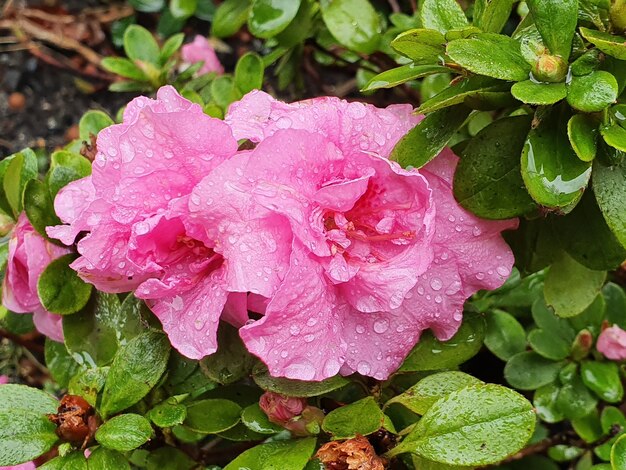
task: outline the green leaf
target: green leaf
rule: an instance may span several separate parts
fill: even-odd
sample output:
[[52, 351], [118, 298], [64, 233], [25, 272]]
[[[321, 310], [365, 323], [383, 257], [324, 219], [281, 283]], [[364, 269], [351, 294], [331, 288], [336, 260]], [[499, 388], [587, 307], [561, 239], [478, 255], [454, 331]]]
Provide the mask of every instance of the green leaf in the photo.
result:
[[320, 0], [321, 11], [323, 20], [330, 32], [339, 43], [354, 51], [366, 54], [370, 54], [377, 50], [381, 37], [382, 26], [378, 15], [369, 0]]
[[136, 10], [144, 12], [157, 12], [161, 10], [165, 5], [165, 0], [129, 0], [129, 2]]
[[568, 343], [574, 341], [577, 332], [572, 326], [570, 321], [556, 316], [553, 310], [547, 306], [545, 300], [539, 291], [539, 295], [532, 304], [531, 310], [533, 319], [537, 326], [558, 340], [562, 340]]
[[523, 180], [532, 198], [540, 205], [565, 211], [565, 208], [574, 204], [581, 198], [583, 190], [587, 185], [591, 172], [591, 164], [580, 161], [571, 147], [566, 132], [567, 118], [556, 110], [546, 115], [536, 115], [540, 120], [539, 125], [530, 131], [522, 153], [521, 168]]
[[436, 30], [445, 33], [449, 30], [457, 28], [462, 28], [468, 25], [468, 21], [462, 8], [455, 0], [424, 0], [421, 6], [420, 13], [422, 24], [427, 28]]
[[406, 31], [398, 35], [391, 43], [391, 47], [400, 53], [411, 59], [417, 64], [424, 64], [428, 65], [440, 63], [445, 54], [445, 45], [446, 41], [444, 35], [435, 30], [419, 28]]
[[[56, 426], [46, 417], [37, 412], [21, 409], [5, 410], [0, 410], [0, 466], [9, 466], [16, 465], [33, 460], [51, 449], [58, 439], [55, 432]], [[15, 397], [10, 397], [11, 402], [19, 403]], [[0, 389], [1, 390], [11, 385], [3, 385]], [[8, 403], [0, 399], [0, 403]]]
[[251, 0], [226, 0], [218, 6], [215, 12], [212, 24], [211, 34], [219, 38], [223, 38], [235, 34], [246, 22], [250, 8]]
[[594, 162], [593, 183], [593, 188], [598, 205], [609, 227], [623, 246], [626, 247], [626, 213], [623, 209], [626, 205], [626, 158], [614, 165], [607, 165], [599, 159]]
[[520, 156], [530, 125], [530, 118], [526, 116], [501, 118], [485, 128], [472, 139], [464, 149], [455, 175], [453, 188], [455, 197], [461, 206], [480, 217], [491, 219], [504, 219], [525, 214], [535, 209], [535, 204], [526, 191], [520, 172]]
[[[95, 407], [98, 397], [99, 392], [103, 389], [110, 367], [102, 367], [100, 368], [90, 368], [84, 369], [70, 379], [68, 387], [68, 391], [70, 394], [79, 395], [85, 399], [89, 404]], [[75, 356], [77, 359], [82, 360], [82, 356]], [[80, 365], [85, 365], [84, 363]]]
[[309, 37], [313, 35], [319, 8], [319, 3], [312, 0], [301, 0], [299, 9], [293, 21], [280, 33], [275, 37], [281, 47], [290, 48], [295, 46], [303, 42]]
[[219, 76], [211, 82], [210, 88], [212, 97], [216, 104], [225, 109], [233, 102], [241, 98], [241, 93], [235, 86], [234, 80], [229, 76]]
[[90, 142], [92, 135], [96, 137], [101, 130], [114, 124], [114, 122], [108, 114], [98, 110], [91, 110], [84, 113], [79, 122], [79, 138], [83, 141]]
[[154, 434], [149, 421], [145, 418], [136, 414], [122, 414], [109, 420], [99, 427], [95, 435], [96, 440], [103, 446], [109, 449], [125, 452], [139, 447], [148, 441]]
[[46, 180], [50, 194], [51, 199], [54, 200], [59, 190], [71, 182], [90, 175], [92, 169], [91, 162], [82, 156], [68, 151], [55, 151], [51, 157], [51, 168], [46, 176]]
[[348, 439], [353, 438], [357, 435], [367, 435], [376, 432], [382, 427], [384, 415], [373, 397], [368, 397], [338, 408], [332, 411], [327, 415], [322, 423], [322, 429], [333, 436], [333, 439]]
[[575, 60], [571, 65], [571, 73], [576, 76], [586, 75], [598, 69], [602, 63], [603, 54], [597, 49], [591, 49]]
[[429, 113], [447, 107], [458, 104], [465, 103], [471, 107], [468, 101], [473, 99], [477, 102], [484, 95], [490, 92], [500, 92], [508, 90], [507, 85], [490, 78], [481, 76], [473, 76], [462, 80], [450, 86], [446, 86], [441, 92], [423, 102], [417, 111], [421, 113]]
[[169, 342], [164, 334], [150, 331], [139, 335], [131, 340], [119, 350], [114, 359], [107, 378], [102, 397], [101, 414], [105, 417], [123, 410], [131, 406], [143, 398], [159, 380], [165, 370], [170, 351]]
[[528, 79], [530, 72], [530, 66], [521, 54], [519, 42], [506, 36], [490, 33], [475, 34], [472, 38], [455, 40], [448, 43], [446, 50], [451, 59], [464, 68], [474, 73], [503, 80], [522, 81]]
[[193, 431], [214, 434], [224, 431], [233, 427], [240, 421], [241, 407], [236, 403], [232, 401], [224, 399], [207, 399], [190, 404], [187, 409], [187, 416], [184, 422], [185, 426]]
[[64, 343], [60, 343], [46, 338], [45, 345], [45, 364], [52, 377], [61, 388], [67, 388], [69, 384], [70, 379], [79, 371], [80, 367], [78, 363], [71, 357]]
[[159, 62], [160, 50], [158, 45], [152, 34], [146, 29], [141, 26], [133, 24], [128, 27], [124, 34], [124, 49], [127, 55], [131, 60], [145, 62], [158, 67]]
[[200, 366], [204, 374], [211, 380], [223, 384], [229, 384], [237, 381], [248, 375], [252, 369], [255, 361], [246, 348], [239, 336], [237, 329], [223, 322], [219, 327], [218, 332], [218, 351], [208, 356], [201, 360]]
[[48, 237], [45, 230], [47, 226], [52, 226], [61, 224], [60, 220], [55, 213], [52, 200], [46, 183], [37, 179], [31, 179], [25, 186], [23, 199], [24, 209], [30, 222], [40, 235], [47, 239]]
[[508, 360], [516, 354], [523, 352], [526, 348], [526, 334], [523, 327], [516, 318], [506, 312], [499, 310], [495, 310], [488, 313], [486, 317], [486, 334], [484, 342], [485, 346], [495, 355], [500, 359], [504, 361]]
[[412, 80], [433, 74], [446, 72], [449, 70], [445, 67], [434, 65], [416, 65], [412, 63], [406, 65], [385, 71], [373, 77], [361, 91], [370, 91], [382, 88], [391, 88], [407, 81]]
[[276, 377], [272, 377], [265, 366], [260, 365], [253, 370], [253, 378], [257, 385], [264, 390], [295, 397], [310, 397], [324, 394], [340, 388], [348, 384], [350, 382], [343, 377], [338, 375], [318, 382], [312, 382]]
[[454, 392], [436, 402], [426, 413], [407, 437], [386, 455], [393, 455], [409, 451], [428, 459], [450, 465], [482, 466], [496, 463], [520, 450], [529, 440], [534, 430], [536, 418], [531, 405], [523, 396], [514, 391], [498, 385], [487, 384], [471, 386]]
[[610, 454], [612, 470], [626, 470], [626, 436], [622, 436], [614, 443], [611, 449], [611, 454]]
[[184, 40], [184, 33], [178, 33], [168, 38], [163, 45], [160, 51], [159, 62], [160, 64], [165, 65], [170, 58], [180, 49]]
[[610, 282], [603, 287], [602, 292], [603, 296], [606, 301], [606, 320], [611, 324], [616, 324], [624, 330], [626, 327], [626, 318], [623, 314], [626, 310], [626, 292], [621, 287], [614, 283]]
[[577, 156], [584, 162], [590, 162], [595, 158], [597, 150], [597, 131], [598, 123], [591, 117], [584, 114], [575, 114], [569, 121], [567, 131], [570, 142]]
[[3, 176], [3, 187], [5, 196], [9, 207], [13, 214], [9, 213], [7, 215], [13, 215], [16, 220], [23, 208], [23, 196], [27, 183], [31, 180], [37, 178], [38, 172], [38, 168], [37, 157], [31, 149], [24, 149], [5, 160], [8, 161], [6, 169]]
[[254, 0], [248, 18], [248, 27], [251, 33], [260, 38], [270, 38], [275, 36], [286, 28], [295, 17], [301, 4], [301, 0]]
[[532, 351], [527, 351], [516, 354], [507, 363], [504, 370], [504, 376], [508, 383], [517, 389], [524, 390], [534, 390], [539, 388], [552, 382], [557, 378], [559, 371], [563, 365], [562, 363], [549, 360]]
[[38, 415], [51, 414], [56, 413], [59, 403], [56, 399], [47, 393], [37, 389], [23, 385], [15, 384], [5, 384], [0, 387], [0, 413], [9, 413], [14, 410], [28, 411]]
[[555, 383], [550, 383], [540, 387], [535, 391], [533, 399], [533, 405], [535, 406], [538, 417], [542, 420], [548, 423], [556, 423], [561, 421], [565, 418], [558, 408], [556, 403], [560, 392], [560, 387]]
[[535, 24], [544, 42], [552, 54], [562, 57], [566, 62], [570, 54], [572, 42], [577, 24], [578, 18], [578, 0], [528, 0], [527, 4]]
[[581, 364], [581, 376], [584, 384], [604, 401], [611, 403], [618, 403], [622, 401], [624, 391], [621, 381], [619, 368], [616, 363], [610, 362], [584, 361]]
[[485, 324], [483, 318], [477, 315], [465, 315], [464, 320], [456, 334], [450, 339], [443, 342], [436, 339], [431, 332], [425, 332], [418, 343], [409, 354], [400, 368], [399, 372], [422, 371], [435, 370], [455, 367], [476, 355], [481, 348], [485, 334]]
[[513, 8], [514, 0], [477, 0], [474, 5], [474, 24], [485, 32], [495, 33], [499, 33], [507, 22]]
[[561, 317], [573, 317], [583, 312], [593, 302], [603, 285], [606, 278], [606, 272], [591, 270], [580, 264], [563, 251], [550, 268], [546, 277], [544, 288], [544, 293], [547, 304], [553, 307], [556, 314]]
[[149, 411], [146, 415], [154, 424], [161, 428], [170, 427], [183, 423], [187, 414], [187, 410], [185, 405], [179, 404], [178, 400], [174, 397], [173, 397], [157, 405]]
[[565, 83], [540, 83], [530, 80], [526, 80], [517, 83], [512, 86], [511, 91], [512, 95], [517, 99], [527, 104], [538, 105], [548, 105], [556, 103], [565, 98], [567, 94], [567, 88]]
[[608, 106], [616, 101], [618, 94], [618, 85], [614, 76], [608, 72], [604, 71], [595, 71], [590, 74], [582, 76], [574, 76], [568, 84], [567, 97], [568, 103], [575, 109], [588, 113], [601, 111]]
[[603, 432], [601, 426], [600, 417], [597, 409], [594, 409], [591, 413], [583, 417], [572, 420], [572, 425], [577, 434], [585, 440], [585, 442], [591, 443], [597, 441], [602, 436]]
[[403, 167], [411, 166], [419, 168], [427, 163], [440, 153], [456, 132], [463, 125], [471, 110], [463, 105], [457, 105], [434, 112], [428, 115], [399, 141], [394, 148], [389, 158], [397, 162]]
[[132, 61], [126, 58], [112, 57], [104, 57], [100, 64], [104, 69], [119, 76], [142, 82], [148, 80], [147, 75]]
[[528, 341], [532, 349], [542, 356], [548, 359], [557, 361], [565, 359], [570, 355], [571, 349], [571, 344], [562, 339], [553, 337], [550, 332], [540, 329], [533, 329], [528, 336]]
[[76, 259], [76, 254], [67, 254], [51, 262], [42, 273], [38, 280], [37, 289], [40, 300], [45, 309], [50, 312], [62, 315], [68, 315], [80, 311], [87, 303], [91, 295], [93, 285], [85, 283], [69, 265]]
[[88, 460], [90, 470], [130, 470], [130, 465], [125, 457], [121, 454], [115, 451], [107, 449], [101, 446], [92, 451]]
[[248, 52], [241, 57], [238, 61], [235, 68], [235, 84], [243, 94], [247, 93], [255, 89], [261, 89], [263, 84], [264, 72], [265, 69], [261, 57], [257, 54], [253, 52]]
[[197, 468], [197, 464], [186, 454], [179, 449], [166, 446], [157, 449], [149, 454], [146, 464], [146, 470], [190, 470], [193, 468]]
[[275, 434], [284, 430], [282, 427], [270, 422], [266, 414], [261, 409], [258, 403], [255, 403], [245, 408], [241, 414], [241, 422], [249, 429], [260, 434]]
[[403, 393], [392, 398], [385, 404], [385, 408], [394, 403], [399, 403], [418, 415], [424, 415], [429, 408], [438, 400], [448, 395], [452, 392], [473, 385], [483, 384], [482, 381], [470, 375], [457, 371], [449, 371], [432, 374], [426, 377]]
[[556, 403], [557, 407], [566, 418], [573, 419], [584, 417], [593, 411], [597, 404], [597, 400], [585, 385], [577, 372], [570, 380], [564, 383], [559, 392]]
[[626, 152], [626, 129], [617, 124], [615, 124], [608, 126], [603, 126], [600, 130], [602, 136], [605, 142], [612, 147], [622, 152]]
[[603, 52], [619, 60], [626, 60], [626, 37], [614, 35], [604, 32], [581, 27], [580, 31], [583, 37], [593, 44]]
[[87, 460], [82, 451], [73, 451], [66, 455], [56, 457], [46, 462], [45, 464], [37, 468], [44, 470], [88, 470], [90, 464], [88, 464]]
[[198, 0], [170, 0], [169, 5], [169, 10], [172, 16], [177, 19], [187, 19], [195, 13], [197, 6]]
[[315, 450], [316, 442], [316, 438], [307, 438], [305, 439], [299, 439], [283, 441], [276, 441], [263, 444], [254, 447], [242, 453], [225, 467], [224, 470], [239, 470], [243, 469], [254, 470], [272, 470], [279, 469], [300, 470], [304, 469], [307, 463], [312, 456]]

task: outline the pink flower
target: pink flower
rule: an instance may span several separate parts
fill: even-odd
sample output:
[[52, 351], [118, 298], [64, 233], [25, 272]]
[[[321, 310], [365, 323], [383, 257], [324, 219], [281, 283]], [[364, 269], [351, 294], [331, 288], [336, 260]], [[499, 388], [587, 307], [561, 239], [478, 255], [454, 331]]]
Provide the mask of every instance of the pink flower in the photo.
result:
[[184, 99], [170, 86], [159, 89], [156, 100], [140, 97], [132, 101], [125, 110], [123, 123], [101, 130], [97, 140], [97, 152], [91, 176], [72, 183], [60, 191], [55, 201], [55, 208], [61, 220], [69, 225], [48, 228], [48, 233], [70, 245], [79, 232], [88, 232], [78, 243], [77, 248], [81, 256], [71, 265], [83, 279], [105, 292], [124, 292], [136, 289], [135, 295], [145, 300], [160, 320], [174, 347], [188, 357], [198, 359], [216, 350], [216, 332], [218, 321], [224, 307], [234, 323], [242, 323], [247, 319], [244, 294], [232, 294], [229, 304], [228, 280], [232, 275], [221, 254], [215, 249], [217, 240], [208, 238], [201, 226], [191, 223], [188, 205], [191, 190], [206, 175], [237, 151], [237, 143], [227, 125], [204, 114], [199, 106]]
[[291, 420], [301, 414], [307, 405], [306, 399], [286, 396], [272, 392], [266, 392], [259, 398], [259, 406], [267, 416], [269, 420], [273, 423], [283, 426]]
[[4, 375], [0, 375], [0, 385], [8, 384], [9, 380], [8, 376]]
[[0, 470], [36, 470], [36, 466], [33, 461], [13, 466], [0, 466]]
[[239, 103], [233, 104], [226, 119], [237, 138], [261, 142], [251, 153], [222, 165], [193, 191], [200, 202], [216, 199], [215, 187], [234, 188], [232, 192], [252, 194], [257, 203], [285, 219], [280, 230], [293, 233], [290, 260], [282, 283], [267, 305], [264, 317], [239, 331], [249, 350], [266, 362], [272, 375], [304, 380], [321, 380], [340, 372], [345, 375], [357, 372], [383, 380], [396, 370], [425, 329], [431, 328], [440, 339], [450, 339], [461, 323], [463, 302], [479, 289], [499, 287], [510, 274], [514, 256], [499, 235], [502, 230], [516, 227], [517, 221], [483, 221], [465, 211], [452, 199], [451, 184], [457, 158], [448, 150], [421, 171], [405, 170], [385, 159], [397, 141], [416, 121], [409, 107], [395, 107], [386, 110], [324, 97], [287, 106], [260, 92], [252, 92]]
[[224, 69], [217, 56], [214, 49], [206, 38], [200, 35], [196, 35], [193, 42], [183, 45], [181, 51], [183, 61], [189, 64], [194, 64], [198, 62], [204, 62], [198, 73], [203, 74], [213, 72], [219, 75], [224, 74]]
[[596, 349], [609, 359], [617, 361], [626, 360], [626, 331], [615, 325], [614, 326], [604, 329], [599, 336], [597, 342]]
[[37, 284], [40, 276], [50, 262], [69, 252], [66, 248], [60, 247], [44, 239], [33, 227], [24, 213], [19, 216], [18, 221], [13, 230], [9, 244], [7, 267], [2, 290], [2, 303], [8, 310], [18, 313], [33, 313], [33, 320], [38, 331], [56, 341], [63, 342], [61, 316], [53, 314], [45, 310], [39, 299], [37, 291]]

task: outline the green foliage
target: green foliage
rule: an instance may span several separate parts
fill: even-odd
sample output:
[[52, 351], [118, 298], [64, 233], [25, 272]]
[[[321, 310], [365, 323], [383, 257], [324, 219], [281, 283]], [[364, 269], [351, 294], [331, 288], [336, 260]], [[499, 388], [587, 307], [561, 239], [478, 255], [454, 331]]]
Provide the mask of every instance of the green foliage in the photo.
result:
[[37, 286], [38, 295], [42, 304], [48, 311], [63, 315], [67, 315], [75, 313], [79, 311], [86, 305], [90, 298], [93, 286], [82, 281], [74, 270], [69, 266], [77, 257], [73, 254], [69, 254], [58, 258], [49, 264], [39, 278]]

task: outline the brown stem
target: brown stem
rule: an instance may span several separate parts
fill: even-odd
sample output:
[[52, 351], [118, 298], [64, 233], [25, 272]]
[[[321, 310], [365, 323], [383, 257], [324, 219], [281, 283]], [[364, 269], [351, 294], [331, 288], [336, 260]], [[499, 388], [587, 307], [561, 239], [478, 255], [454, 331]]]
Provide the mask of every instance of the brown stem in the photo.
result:
[[32, 351], [43, 352], [44, 350], [43, 346], [32, 341], [27, 335], [21, 336], [0, 328], [0, 338], [5, 338], [20, 346]]

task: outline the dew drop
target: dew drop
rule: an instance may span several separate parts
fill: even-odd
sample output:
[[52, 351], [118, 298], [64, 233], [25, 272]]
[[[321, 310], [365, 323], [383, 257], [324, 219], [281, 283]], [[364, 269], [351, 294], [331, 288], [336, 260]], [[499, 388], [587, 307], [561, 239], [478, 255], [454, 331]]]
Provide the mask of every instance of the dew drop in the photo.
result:
[[385, 319], [381, 319], [383, 320], [378, 320], [374, 322], [374, 330], [375, 332], [381, 334], [388, 330], [389, 325], [389, 321]]
[[430, 283], [431, 288], [435, 291], [440, 291], [443, 286], [441, 279], [437, 278], [433, 278]]

